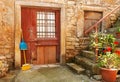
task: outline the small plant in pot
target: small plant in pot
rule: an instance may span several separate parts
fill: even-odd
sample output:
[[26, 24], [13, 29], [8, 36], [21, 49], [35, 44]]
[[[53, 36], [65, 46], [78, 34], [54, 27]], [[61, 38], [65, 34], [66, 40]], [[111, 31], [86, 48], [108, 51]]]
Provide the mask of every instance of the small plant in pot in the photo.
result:
[[111, 52], [112, 48], [111, 47], [107, 47], [105, 51], [104, 50], [105, 54], [100, 55], [98, 59], [97, 64], [100, 68], [100, 72], [102, 76], [102, 79], [106, 82], [116, 82], [116, 77], [118, 70], [120, 67], [120, 56], [117, 55], [117, 53]]

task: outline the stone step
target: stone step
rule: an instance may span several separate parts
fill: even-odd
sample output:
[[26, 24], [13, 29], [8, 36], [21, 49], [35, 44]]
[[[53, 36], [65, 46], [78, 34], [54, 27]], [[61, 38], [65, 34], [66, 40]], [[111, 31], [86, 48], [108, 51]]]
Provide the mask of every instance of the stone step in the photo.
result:
[[90, 38], [88, 37], [80, 37], [79, 40], [82, 41], [90, 41]]
[[99, 68], [98, 68], [96, 63], [92, 60], [81, 56], [75, 56], [75, 63], [81, 66], [87, 70], [90, 70], [91, 74], [99, 74]]
[[95, 53], [92, 51], [82, 50], [80, 56], [81, 56], [94, 60], [95, 57]]
[[90, 38], [88, 37], [83, 37], [79, 39], [80, 44], [86, 44], [84, 45], [89, 44], [90, 40]]
[[80, 38], [79, 39], [80, 48], [82, 49], [86, 49], [88, 46], [90, 42], [90, 38], [88, 37], [82, 37]]
[[115, 34], [116, 28], [109, 28], [108, 30], [107, 28], [107, 33]]
[[68, 66], [78, 74], [79, 74], [85, 71], [86, 70], [74, 63], [67, 63], [67, 67]]

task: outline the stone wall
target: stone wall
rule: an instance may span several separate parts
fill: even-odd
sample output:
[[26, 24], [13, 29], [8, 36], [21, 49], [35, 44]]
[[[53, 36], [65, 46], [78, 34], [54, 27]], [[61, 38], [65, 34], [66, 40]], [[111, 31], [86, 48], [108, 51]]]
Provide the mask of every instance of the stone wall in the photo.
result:
[[8, 65], [7, 58], [5, 56], [1, 56], [0, 54], [0, 77], [1, 77], [5, 76], [8, 70]]
[[[66, 59], [69, 63], [69, 59], [71, 62], [70, 58], [71, 60], [75, 55], [79, 54], [79, 52], [83, 49], [82, 46], [79, 40], [81, 40], [81, 37], [83, 37], [84, 25], [84, 11], [86, 10], [90, 11], [94, 11], [103, 12], [103, 16], [104, 16], [116, 7], [120, 2], [120, 0], [67, 0], [66, 3], [66, 18], [67, 22], [66, 31]], [[111, 27], [112, 24], [116, 21], [118, 14], [118, 10], [112, 14], [104, 20], [102, 25], [104, 28], [105, 29]]]
[[[16, 10], [14, 10], [15, 4], [14, 6], [15, 1], [26, 1], [33, 2], [31, 1], [37, 2], [41, 2], [52, 3], [61, 4], [65, 5], [65, 15], [66, 15], [65, 19], [66, 23], [65, 25], [65, 29], [64, 29], [66, 34], [61, 36], [65, 36], [65, 51], [66, 59], [68, 60], [73, 57], [77, 54], [78, 54], [81, 49], [80, 46], [81, 46], [79, 42], [80, 42], [79, 38], [83, 36], [84, 22], [84, 10], [99, 11], [103, 12], [103, 16], [110, 12], [116, 5], [120, 3], [120, 0], [0, 0], [0, 36], [0, 56], [5, 56], [7, 59], [10, 68], [13, 67], [14, 61], [15, 52], [14, 49], [15, 41], [14, 34], [15, 36], [14, 27], [14, 20], [16, 15], [14, 11]], [[112, 14], [111, 17], [113, 18], [110, 19], [109, 17], [104, 21], [103, 25], [105, 28], [110, 27], [111, 23], [113, 23], [114, 21], [111, 22], [111, 19], [112, 19], [116, 20], [117, 16], [116, 14]], [[16, 55], [17, 57], [17, 54]]]
[[9, 64], [10, 69], [12, 66], [13, 68], [14, 60], [14, 0], [8, 0], [10, 1], [6, 0], [0, 0], [0, 57], [3, 56], [5, 57], [3, 57], [2, 58], [6, 57], [4, 58], [8, 58], [6, 60]]

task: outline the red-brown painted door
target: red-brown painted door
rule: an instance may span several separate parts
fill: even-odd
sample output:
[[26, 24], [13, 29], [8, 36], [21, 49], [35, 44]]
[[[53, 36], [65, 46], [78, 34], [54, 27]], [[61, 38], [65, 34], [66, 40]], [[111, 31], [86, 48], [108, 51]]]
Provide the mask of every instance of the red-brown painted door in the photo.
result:
[[[32, 8], [22, 7], [21, 14], [22, 18], [20, 19], [22, 20], [21, 23], [24, 38], [28, 45], [28, 50], [26, 50], [27, 61], [28, 63], [37, 64], [49, 64], [58, 63], [60, 58], [60, 27], [60, 10], [56, 9], [51, 9], [53, 10], [46, 8]], [[21, 56], [22, 58], [22, 64], [24, 60], [23, 61], [23, 56]]]

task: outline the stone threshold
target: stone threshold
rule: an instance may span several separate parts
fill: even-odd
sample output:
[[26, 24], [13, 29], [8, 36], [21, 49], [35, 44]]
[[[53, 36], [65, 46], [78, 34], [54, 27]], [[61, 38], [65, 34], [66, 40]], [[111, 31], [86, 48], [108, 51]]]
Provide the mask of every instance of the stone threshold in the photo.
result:
[[49, 67], [60, 67], [60, 64], [56, 63], [57, 64], [49, 64], [39, 65], [35, 65], [31, 64], [31, 69], [38, 69], [46, 67], [46, 68]]

